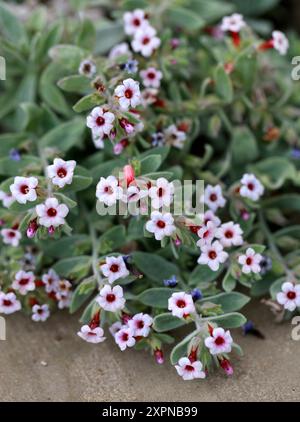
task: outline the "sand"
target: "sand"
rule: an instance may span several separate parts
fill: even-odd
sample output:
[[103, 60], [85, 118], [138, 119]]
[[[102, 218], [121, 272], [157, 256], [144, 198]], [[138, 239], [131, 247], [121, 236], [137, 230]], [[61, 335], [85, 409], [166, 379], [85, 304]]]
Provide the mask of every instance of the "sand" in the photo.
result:
[[271, 313], [262, 305], [252, 306], [247, 313], [266, 336], [266, 340], [260, 340], [252, 336], [243, 336], [240, 330], [234, 330], [233, 336], [244, 348], [245, 356], [241, 358], [235, 357], [233, 361], [235, 369], [234, 377], [228, 378], [221, 372], [210, 375], [209, 379], [189, 382], [182, 381], [168, 362], [162, 366], [157, 365], [151, 356], [144, 352], [129, 350], [121, 353], [110, 338], [102, 344], [94, 345], [86, 343], [76, 336], [79, 325], [77, 321], [78, 316], [70, 316], [66, 313], [57, 313], [45, 324], [34, 323], [21, 314], [7, 318], [7, 341], [0, 341], [0, 401], [171, 401], [290, 401], [298, 401], [300, 397], [300, 367], [299, 363], [300, 343], [291, 339], [291, 323], [275, 324]]

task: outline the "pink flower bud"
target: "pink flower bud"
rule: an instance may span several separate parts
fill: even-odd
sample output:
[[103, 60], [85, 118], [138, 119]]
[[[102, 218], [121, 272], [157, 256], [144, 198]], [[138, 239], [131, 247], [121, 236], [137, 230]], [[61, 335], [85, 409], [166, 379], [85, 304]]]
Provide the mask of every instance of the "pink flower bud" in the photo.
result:
[[121, 319], [123, 324], [126, 325], [131, 318], [132, 317], [128, 314], [124, 312], [125, 313], [122, 313]]
[[30, 222], [27, 228], [27, 232], [26, 233], [28, 238], [33, 238], [35, 235], [38, 229], [38, 227], [37, 220], [35, 219], [31, 221]]
[[135, 176], [133, 167], [130, 165], [125, 165], [123, 170], [124, 172], [124, 176], [128, 187], [135, 179]]
[[120, 142], [116, 144], [113, 149], [114, 150], [114, 154], [116, 155], [120, 155], [124, 149], [124, 148], [121, 142]]
[[175, 243], [175, 247], [176, 245], [177, 247], [181, 245], [181, 241], [177, 236], [174, 243]]
[[124, 129], [127, 134], [130, 134], [134, 132], [134, 125], [127, 120], [128, 119], [123, 118], [119, 120], [120, 126]]
[[225, 372], [227, 376], [229, 376], [233, 375], [233, 367], [231, 365], [230, 361], [224, 358], [221, 360], [220, 361], [220, 365]]
[[177, 38], [173, 38], [170, 42], [172, 49], [174, 49], [178, 48], [180, 44], [180, 40]]
[[154, 353], [155, 359], [158, 364], [162, 364], [164, 363], [164, 359], [163, 352], [161, 349], [156, 349]]
[[55, 230], [56, 229], [52, 226], [50, 226], [48, 230], [49, 235], [50, 235], [54, 234]]

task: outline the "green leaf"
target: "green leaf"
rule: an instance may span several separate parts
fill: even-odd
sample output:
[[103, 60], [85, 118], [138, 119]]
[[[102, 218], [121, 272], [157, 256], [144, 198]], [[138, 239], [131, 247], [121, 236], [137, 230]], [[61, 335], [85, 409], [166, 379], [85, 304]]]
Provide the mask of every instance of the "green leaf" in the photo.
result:
[[96, 27], [96, 41], [95, 54], [102, 54], [107, 52], [113, 47], [124, 39], [124, 31], [122, 22], [114, 22], [102, 19], [98, 23]]
[[286, 181], [295, 179], [297, 175], [296, 170], [293, 164], [287, 158], [283, 157], [279, 157], [273, 156], [257, 163], [253, 165], [249, 166], [249, 171], [253, 172], [257, 176], [261, 179], [262, 183], [268, 188], [274, 190], [279, 188], [283, 186]]
[[58, 239], [54, 242], [45, 241], [41, 242], [42, 249], [46, 255], [51, 257], [58, 258], [65, 258], [80, 255], [88, 250], [91, 246], [91, 242], [90, 237], [84, 234], [76, 234], [76, 235], [65, 237]]
[[192, 272], [189, 278], [189, 285], [194, 286], [208, 286], [212, 281], [216, 280], [223, 270], [225, 268], [221, 265], [218, 271], [213, 271], [206, 265], [197, 265], [193, 271]]
[[12, 42], [19, 45], [27, 42], [27, 35], [23, 25], [19, 19], [6, 7], [5, 3], [1, 1], [0, 4], [0, 31]]
[[237, 282], [236, 280], [231, 273], [231, 270], [230, 267], [226, 274], [222, 282], [222, 286], [225, 291], [226, 292], [230, 292], [235, 289]]
[[18, 161], [11, 160], [10, 158], [0, 158], [0, 175], [11, 176], [30, 174], [39, 172], [42, 166], [40, 159], [34, 156], [26, 155], [27, 156], [22, 156], [20, 160]]
[[105, 102], [105, 98], [100, 95], [99, 93], [93, 93], [88, 95], [87, 95], [79, 100], [73, 107], [73, 109], [76, 113], [80, 113], [84, 111], [91, 110], [91, 109], [104, 103]]
[[265, 13], [276, 6], [279, 2], [281, 0], [253, 0], [249, 1], [241, 0], [232, 0], [232, 2], [236, 5], [237, 9], [237, 11], [245, 15], [255, 16], [260, 15]]
[[126, 231], [124, 225], [117, 225], [108, 230], [100, 237], [99, 242], [99, 253], [104, 255], [120, 248], [126, 243]]
[[168, 300], [173, 293], [174, 293], [174, 289], [166, 288], [163, 287], [159, 288], [151, 288], [144, 291], [135, 298], [144, 304], [144, 305], [151, 306], [157, 308], [167, 308], [168, 306]]
[[219, 97], [227, 103], [228, 103], [232, 102], [233, 98], [233, 89], [231, 80], [228, 74], [226, 73], [223, 65], [219, 65], [216, 69], [214, 76], [216, 93]]
[[199, 332], [198, 330], [195, 330], [187, 336], [179, 343], [173, 348], [171, 353], [170, 358], [172, 365], [174, 365], [178, 362], [180, 358], [187, 355], [187, 349], [190, 342]]
[[126, 160], [122, 158], [118, 159], [115, 159], [107, 161], [96, 166], [91, 169], [91, 173], [93, 177], [94, 181], [98, 181], [101, 177], [108, 177], [113, 171], [119, 167], [123, 167], [126, 163]]
[[281, 290], [281, 288], [282, 284], [287, 280], [283, 277], [280, 278], [274, 281], [270, 288], [270, 294], [273, 300], [276, 300], [277, 292], [278, 294]]
[[76, 166], [74, 175], [72, 181], [71, 185], [67, 185], [60, 191], [62, 192], [66, 192], [70, 191], [75, 192], [79, 191], [84, 190], [89, 186], [92, 184], [93, 180], [90, 174], [90, 172], [83, 167], [79, 166]]
[[83, 94], [90, 91], [91, 89], [91, 82], [86, 76], [82, 75], [72, 75], [70, 76], [64, 77], [64, 78], [58, 81], [58, 86], [63, 90], [67, 92], [72, 92], [76, 93]]
[[153, 327], [156, 331], [161, 332], [166, 332], [177, 328], [182, 326], [186, 324], [186, 322], [184, 319], [178, 318], [174, 316], [170, 313], [163, 313], [161, 314], [156, 316], [154, 319]]
[[85, 277], [88, 273], [90, 269], [91, 263], [91, 256], [82, 256], [72, 257], [63, 259], [57, 262], [53, 267], [57, 274], [63, 277], [74, 279], [79, 279]]
[[133, 260], [135, 264], [142, 273], [152, 280], [157, 282], [162, 283], [164, 279], [169, 279], [173, 275], [178, 275], [179, 273], [178, 269], [176, 265], [157, 255], [151, 253], [141, 252], [135, 252], [131, 255], [133, 256]]
[[140, 165], [141, 163], [141, 175], [144, 175], [149, 173], [154, 172], [159, 168], [162, 162], [162, 159], [160, 155], [149, 155], [141, 160]]
[[40, 145], [45, 148], [46, 147], [54, 147], [61, 151], [66, 151], [75, 145], [80, 146], [83, 141], [83, 136], [85, 129], [85, 124], [84, 120], [80, 118], [77, 118], [73, 120], [62, 124], [53, 129], [45, 135], [40, 139]]
[[228, 293], [221, 293], [214, 296], [207, 297], [197, 302], [197, 304], [205, 304], [206, 302], [210, 302], [221, 306], [223, 312], [225, 313], [237, 311], [242, 308], [249, 302], [250, 298], [247, 296], [243, 294], [236, 292], [230, 292]]
[[72, 296], [72, 299], [70, 307], [70, 312], [71, 314], [77, 311], [83, 304], [93, 293], [97, 287], [97, 283], [96, 280], [93, 276], [83, 280], [76, 288]]
[[245, 324], [247, 320], [246, 319], [242, 314], [235, 312], [231, 313], [229, 313], [224, 315], [220, 315], [206, 318], [203, 318], [204, 321], [208, 321], [217, 322], [218, 325], [224, 328], [237, 328]]
[[83, 324], [88, 324], [97, 311], [99, 311], [100, 308], [94, 298], [85, 309], [80, 319], [80, 322]]
[[282, 212], [286, 212], [290, 213], [295, 211], [298, 212], [300, 211], [300, 195], [298, 194], [283, 194], [277, 196], [268, 198], [264, 200], [262, 200], [262, 206], [265, 208], [279, 208]]
[[82, 60], [88, 56], [88, 52], [78, 46], [65, 44], [62, 44], [52, 47], [49, 52], [49, 55], [55, 63], [52, 64], [56, 67], [58, 63], [65, 68], [76, 73]]
[[249, 162], [253, 161], [257, 158], [258, 154], [258, 150], [256, 140], [253, 134], [250, 129], [244, 126], [234, 128], [231, 146], [232, 157], [235, 164], [238, 165], [242, 165]]
[[196, 31], [204, 27], [205, 23], [204, 19], [192, 11], [182, 7], [178, 7], [174, 6], [168, 10], [168, 19], [173, 26], [180, 27], [188, 31]]

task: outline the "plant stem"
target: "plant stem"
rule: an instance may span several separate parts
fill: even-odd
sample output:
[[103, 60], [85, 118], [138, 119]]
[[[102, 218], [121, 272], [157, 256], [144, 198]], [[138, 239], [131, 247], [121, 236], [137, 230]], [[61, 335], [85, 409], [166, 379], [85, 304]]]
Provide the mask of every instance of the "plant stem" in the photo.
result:
[[268, 242], [269, 247], [276, 257], [281, 264], [289, 280], [291, 280], [295, 278], [293, 271], [290, 270], [287, 265], [279, 249], [276, 244], [276, 242], [269, 228], [265, 218], [262, 211], [260, 209], [259, 214], [259, 219], [262, 230], [266, 237]]
[[36, 143], [37, 147], [38, 154], [41, 160], [43, 169], [44, 175], [47, 181], [47, 188], [48, 196], [51, 196], [52, 194], [52, 186], [50, 178], [48, 176], [47, 172], [48, 162], [43, 152], [43, 148], [40, 146], [38, 142]]

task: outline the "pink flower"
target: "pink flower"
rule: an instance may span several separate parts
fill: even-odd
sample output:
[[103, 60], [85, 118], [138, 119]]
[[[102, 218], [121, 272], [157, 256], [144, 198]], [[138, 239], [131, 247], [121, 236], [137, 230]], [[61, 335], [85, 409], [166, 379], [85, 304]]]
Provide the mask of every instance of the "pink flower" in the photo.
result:
[[15, 278], [12, 284], [12, 288], [18, 291], [21, 295], [25, 295], [28, 293], [27, 292], [35, 290], [35, 277], [33, 273], [31, 272], [26, 272], [22, 270], [16, 273]]
[[197, 242], [197, 246], [203, 247], [201, 246], [206, 245], [212, 244], [211, 243], [212, 241], [215, 236], [216, 232], [216, 228], [213, 222], [209, 221], [208, 221], [206, 225], [202, 226], [198, 231], [197, 234], [200, 239]]
[[290, 282], [286, 282], [281, 285], [282, 292], [277, 293], [277, 302], [282, 305], [286, 309], [292, 312], [298, 307], [300, 307], [300, 285], [296, 285]]
[[124, 308], [125, 304], [125, 300], [123, 296], [123, 291], [122, 287], [118, 285], [113, 287], [109, 285], [105, 285], [100, 291], [100, 293], [96, 300], [100, 307], [107, 311], [111, 312], [115, 312]]
[[228, 253], [223, 250], [223, 247], [222, 245], [219, 241], [215, 241], [211, 244], [205, 244], [201, 246], [201, 254], [197, 262], [200, 264], [204, 265], [208, 265], [211, 270], [214, 271], [218, 271], [220, 264], [225, 262], [228, 257]]
[[129, 35], [134, 35], [139, 29], [143, 28], [148, 25], [149, 25], [147, 18], [146, 20], [145, 12], [141, 9], [135, 9], [134, 11], [130, 12], [126, 12], [123, 17], [124, 23], [124, 29], [126, 34]]
[[36, 213], [39, 218], [39, 224], [48, 228], [53, 227], [57, 227], [61, 225], [65, 224], [65, 218], [69, 212], [69, 208], [64, 204], [60, 204], [56, 198], [52, 197], [47, 199], [44, 204], [40, 204], [36, 206]]
[[101, 343], [101, 342], [105, 341], [106, 337], [104, 337], [104, 332], [102, 328], [100, 327], [91, 328], [89, 325], [83, 325], [77, 335], [87, 342], [95, 344]]
[[49, 307], [47, 304], [41, 305], [35, 304], [32, 308], [32, 320], [36, 322], [40, 322], [40, 321], [44, 322], [45, 321], [49, 318], [50, 314]]
[[222, 194], [222, 189], [220, 185], [213, 186], [209, 185], [206, 186], [204, 193], [204, 203], [214, 212], [220, 207], [224, 207], [226, 203], [226, 201]]
[[119, 185], [118, 187], [118, 181], [115, 176], [110, 176], [106, 178], [102, 177], [101, 178], [98, 183], [96, 189], [96, 196], [101, 203], [102, 201], [105, 205], [110, 206], [116, 204], [117, 200], [122, 198], [123, 190]]
[[66, 161], [60, 158], [55, 158], [54, 161], [53, 165], [48, 166], [47, 168], [47, 172], [48, 176], [52, 181], [53, 184], [58, 186], [59, 188], [63, 188], [66, 184], [70, 185], [72, 183], [74, 172], [74, 170], [76, 166], [76, 161], [72, 160]]
[[127, 325], [131, 328], [133, 332], [135, 337], [146, 337], [148, 336], [150, 332], [150, 328], [153, 322], [153, 321], [152, 317], [147, 314], [139, 313], [135, 315], [128, 321]]
[[247, 248], [246, 253], [243, 255], [239, 256], [238, 261], [241, 266], [242, 264], [242, 272], [246, 274], [248, 274], [252, 272], [254, 273], [258, 273], [262, 270], [259, 264], [260, 263], [262, 259], [262, 255], [258, 253], [255, 253], [254, 249], [250, 248]]
[[132, 329], [125, 325], [121, 327], [121, 328], [115, 335], [115, 341], [121, 350], [122, 351], [123, 351], [128, 347], [132, 347], [135, 345], [136, 341], [134, 337], [134, 333]]
[[10, 245], [14, 247], [17, 247], [19, 244], [21, 237], [22, 237], [20, 231], [15, 229], [2, 229], [1, 232], [2, 237], [4, 245], [5, 244]]
[[193, 300], [191, 295], [187, 294], [184, 292], [177, 292], [172, 294], [168, 301], [168, 310], [170, 310], [174, 316], [178, 317], [179, 318], [185, 318], [190, 315], [190, 314], [195, 312], [195, 308]]
[[184, 380], [191, 380], [201, 378], [205, 378], [206, 376], [205, 372], [202, 370], [203, 366], [201, 362], [197, 361], [191, 362], [189, 358], [187, 357], [183, 357], [179, 360], [178, 365], [175, 365], [176, 370], [179, 376], [180, 375], [183, 379]]
[[5, 294], [5, 293], [0, 291], [0, 313], [9, 314], [11, 314], [21, 309], [21, 303], [16, 299], [16, 295], [13, 293], [9, 293]]
[[122, 257], [120, 256], [116, 257], [110, 256], [112, 257], [106, 257], [106, 263], [100, 266], [100, 268], [106, 278], [107, 276], [109, 283], [112, 283], [111, 284], [118, 279], [127, 277], [129, 274], [129, 272]]
[[159, 38], [156, 35], [156, 31], [153, 27], [149, 26], [145, 26], [139, 30], [135, 33], [134, 38], [131, 44], [134, 52], [140, 53], [145, 57], [150, 57], [156, 49], [160, 46], [161, 42]]
[[122, 110], [128, 110], [130, 107], [135, 108], [141, 103], [141, 95], [139, 85], [139, 83], [131, 78], [127, 78], [129, 79], [124, 80], [122, 84], [117, 86], [115, 89], [114, 94], [117, 99]]
[[148, 88], [152, 87], [153, 88], [159, 88], [160, 86], [161, 80], [163, 76], [162, 72], [153, 67], [150, 67], [145, 70], [140, 71], [140, 75], [143, 80], [143, 85]]
[[246, 24], [244, 20], [242, 15], [237, 13], [235, 13], [230, 16], [227, 16], [223, 17], [220, 29], [224, 32], [228, 31], [238, 33], [242, 28], [246, 26]]
[[14, 183], [10, 186], [10, 190], [14, 199], [18, 202], [22, 204], [24, 204], [28, 201], [30, 202], [34, 202], [37, 198], [36, 190], [38, 183], [38, 179], [34, 177], [20, 177], [18, 176], [14, 178]]
[[172, 182], [169, 183], [167, 179], [166, 179], [162, 177], [156, 180], [156, 185], [151, 187], [149, 190], [149, 196], [151, 199], [151, 206], [156, 209], [158, 209], [164, 206], [170, 206], [170, 205], [173, 200], [174, 190], [174, 186]]
[[216, 231], [216, 232], [215, 236], [219, 239], [220, 239], [221, 244], [225, 247], [238, 246], [243, 244], [243, 240], [242, 236], [243, 232], [239, 224], [234, 224], [233, 222], [229, 222], [221, 225]]
[[170, 213], [164, 213], [164, 214], [157, 211], [153, 211], [151, 214], [151, 220], [146, 223], [146, 230], [154, 234], [156, 240], [162, 240], [164, 237], [172, 235], [176, 229], [176, 228], [173, 223], [174, 223], [174, 219]]
[[227, 353], [231, 352], [232, 345], [233, 341], [229, 330], [225, 331], [223, 328], [219, 327], [213, 329], [211, 335], [205, 339], [205, 345], [209, 350], [212, 355], [214, 355], [222, 353]]
[[114, 114], [108, 111], [102, 107], [95, 107], [87, 118], [87, 127], [89, 127], [92, 131], [94, 136], [100, 137], [101, 138], [105, 135], [109, 135], [111, 131], [113, 128], [113, 123], [115, 119], [115, 118]]

